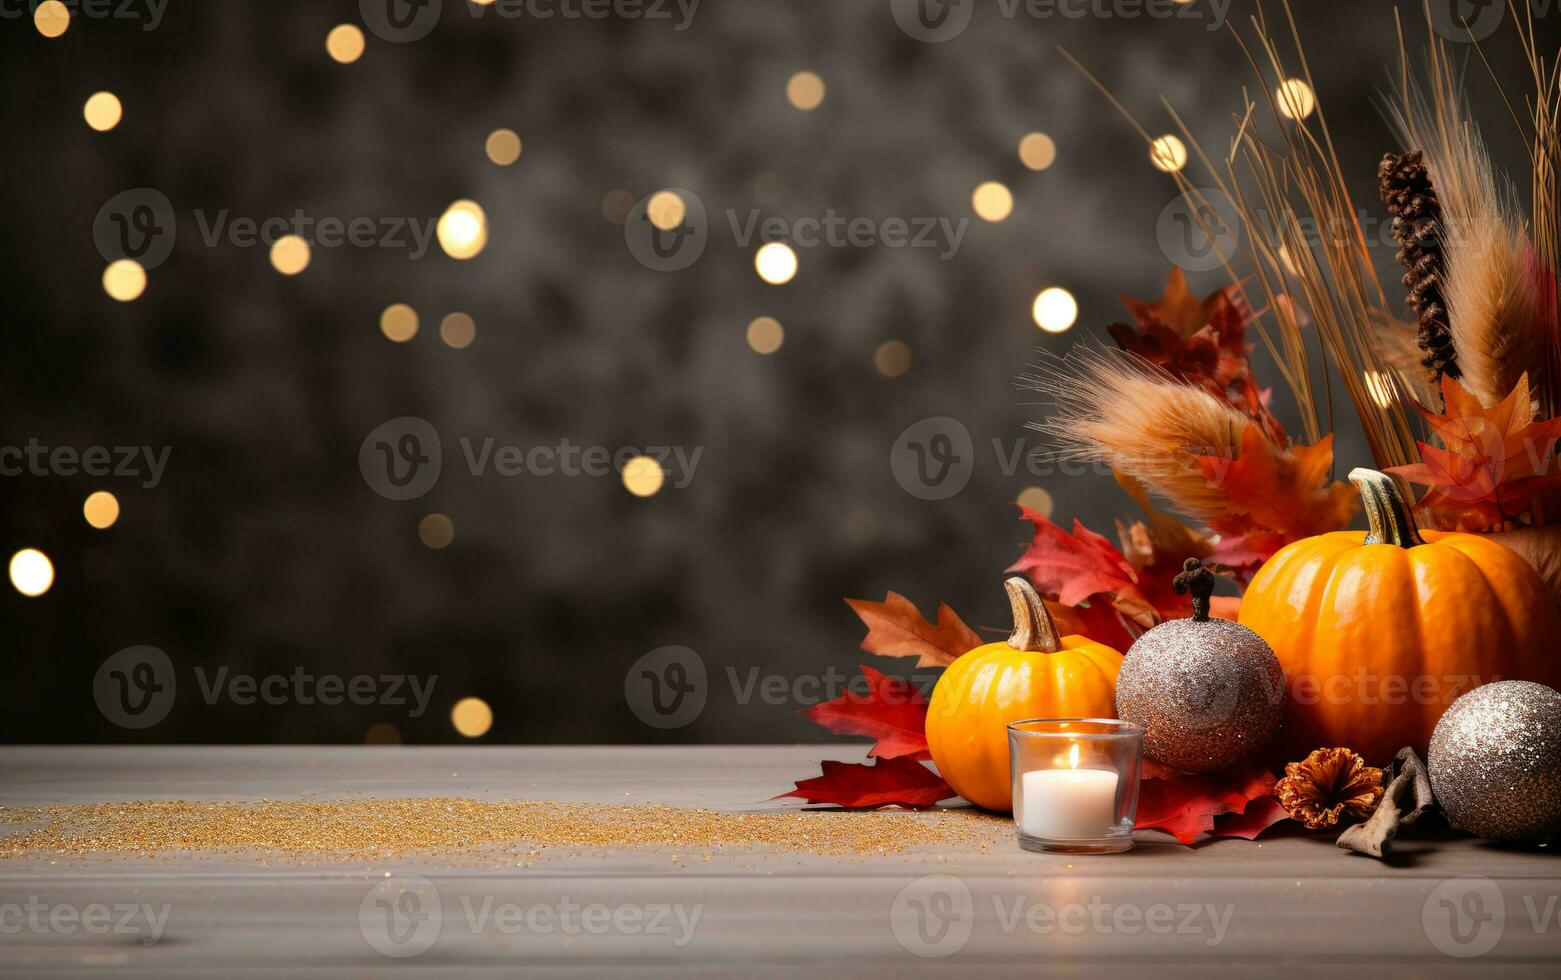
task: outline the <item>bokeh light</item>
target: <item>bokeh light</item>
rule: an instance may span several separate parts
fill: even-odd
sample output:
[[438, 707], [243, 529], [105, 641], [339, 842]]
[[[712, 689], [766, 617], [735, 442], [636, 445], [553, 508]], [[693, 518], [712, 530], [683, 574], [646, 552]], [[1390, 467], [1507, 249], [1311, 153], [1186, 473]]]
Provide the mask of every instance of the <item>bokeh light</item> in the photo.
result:
[[1053, 511], [1054, 503], [1052, 496], [1046, 489], [1038, 486], [1031, 486], [1022, 491], [1017, 498], [1018, 503], [1043, 517], [1050, 517]]
[[440, 321], [440, 339], [448, 346], [454, 349], [463, 349], [468, 347], [474, 342], [476, 335], [476, 327], [474, 319], [464, 312], [451, 312]]
[[1277, 88], [1275, 95], [1278, 111], [1283, 117], [1296, 120], [1304, 119], [1311, 115], [1317, 105], [1314, 92], [1306, 82], [1297, 78], [1285, 79]]
[[988, 181], [979, 185], [972, 194], [972, 206], [977, 216], [989, 222], [1000, 222], [1009, 217], [1013, 210], [1014, 204], [1012, 193], [1004, 184], [994, 181]]
[[1035, 298], [1032, 308], [1032, 315], [1035, 322], [1042, 330], [1053, 333], [1062, 333], [1071, 328], [1077, 319], [1078, 311], [1077, 300], [1066, 290], [1059, 287], [1049, 287], [1041, 291]]
[[1025, 135], [1019, 143], [1018, 154], [1023, 165], [1032, 171], [1041, 171], [1050, 167], [1056, 159], [1056, 148], [1054, 140], [1049, 135], [1039, 132], [1032, 132]]
[[624, 487], [632, 494], [639, 497], [650, 497], [660, 491], [665, 481], [665, 470], [655, 458], [643, 455], [634, 457], [627, 461], [623, 468], [621, 477]]
[[780, 322], [773, 317], [761, 316], [750, 322], [746, 334], [747, 342], [751, 349], [760, 354], [772, 354], [780, 349], [784, 341], [784, 329]]
[[132, 259], [119, 259], [107, 266], [102, 277], [103, 288], [110, 297], [120, 302], [130, 302], [141, 296], [147, 286], [147, 274], [141, 265]]
[[485, 140], [485, 153], [491, 162], [500, 166], [509, 166], [516, 162], [522, 154], [522, 141], [514, 131], [506, 128], [500, 128], [491, 132]]
[[822, 103], [826, 94], [826, 84], [817, 73], [810, 71], [802, 71], [794, 74], [788, 81], [786, 91], [787, 99], [793, 107], [805, 111], [812, 111]]
[[355, 25], [344, 23], [332, 28], [326, 39], [326, 49], [330, 57], [338, 63], [349, 64], [358, 60], [364, 52], [366, 42], [362, 30]]
[[120, 515], [120, 505], [115, 495], [107, 491], [97, 491], [88, 496], [83, 505], [83, 515], [89, 525], [97, 529], [106, 529], [112, 527], [117, 521]]
[[912, 351], [908, 344], [899, 340], [890, 340], [879, 344], [874, 353], [874, 366], [879, 373], [888, 378], [898, 378], [908, 372], [912, 363]]
[[54, 580], [54, 569], [52, 563], [44, 553], [36, 549], [28, 548], [14, 553], [9, 564], [9, 574], [12, 585], [24, 596], [33, 597], [41, 596], [49, 590]]
[[646, 216], [655, 227], [663, 231], [672, 231], [682, 224], [686, 216], [686, 205], [680, 195], [670, 190], [663, 190], [652, 195], [646, 206]]
[[485, 212], [475, 201], [462, 199], [452, 203], [441, 216], [436, 227], [436, 234], [442, 248], [449, 256], [458, 260], [465, 260], [475, 257], [484, 249], [488, 239], [488, 226]]
[[393, 723], [379, 722], [370, 726], [364, 737], [364, 743], [370, 745], [398, 745], [402, 743], [402, 737], [398, 728]]
[[491, 728], [494, 715], [489, 705], [481, 698], [466, 697], [458, 701], [451, 710], [451, 722], [456, 731], [461, 735], [468, 738], [478, 738], [486, 734]]
[[311, 262], [311, 250], [309, 245], [302, 237], [295, 235], [285, 235], [275, 241], [270, 249], [270, 261], [274, 269], [285, 276], [294, 276], [305, 270]]
[[407, 342], [415, 336], [419, 328], [419, 317], [415, 310], [409, 305], [402, 303], [396, 303], [387, 307], [381, 314], [379, 323], [381, 331], [386, 338], [398, 343]]
[[1168, 134], [1157, 138], [1152, 143], [1150, 153], [1151, 163], [1158, 169], [1167, 173], [1180, 171], [1187, 163], [1187, 149], [1181, 139], [1174, 135]]
[[798, 270], [798, 260], [796, 254], [789, 245], [779, 242], [770, 242], [761, 247], [755, 255], [755, 267], [761, 279], [772, 285], [780, 285], [790, 282], [795, 276]]
[[435, 513], [422, 518], [418, 527], [419, 540], [427, 547], [434, 550], [442, 550], [448, 547], [453, 541], [455, 530], [452, 519], [443, 514]]
[[84, 104], [83, 115], [89, 127], [98, 132], [106, 132], [115, 128], [123, 117], [123, 107], [118, 97], [110, 91], [99, 91], [91, 95]]
[[64, 34], [70, 25], [70, 10], [61, 0], [45, 0], [35, 8], [33, 19], [35, 27], [45, 38], [56, 38]]

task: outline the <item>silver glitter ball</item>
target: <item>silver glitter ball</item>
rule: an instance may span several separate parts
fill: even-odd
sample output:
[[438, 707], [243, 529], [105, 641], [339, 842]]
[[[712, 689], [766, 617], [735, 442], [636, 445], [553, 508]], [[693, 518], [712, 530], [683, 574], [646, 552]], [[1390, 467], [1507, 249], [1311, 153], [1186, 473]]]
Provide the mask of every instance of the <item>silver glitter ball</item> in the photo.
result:
[[1116, 684], [1117, 717], [1144, 727], [1144, 755], [1163, 764], [1195, 772], [1217, 772], [1251, 759], [1272, 740], [1284, 718], [1286, 687], [1282, 667], [1269, 645], [1252, 630], [1231, 621], [1182, 619], [1165, 622], [1147, 631], [1128, 650]]
[[1453, 826], [1490, 840], [1537, 844], [1561, 836], [1561, 693], [1542, 684], [1511, 680], [1484, 685], [1461, 696], [1448, 708], [1437, 723], [1430, 742], [1427, 765], [1435, 797]]

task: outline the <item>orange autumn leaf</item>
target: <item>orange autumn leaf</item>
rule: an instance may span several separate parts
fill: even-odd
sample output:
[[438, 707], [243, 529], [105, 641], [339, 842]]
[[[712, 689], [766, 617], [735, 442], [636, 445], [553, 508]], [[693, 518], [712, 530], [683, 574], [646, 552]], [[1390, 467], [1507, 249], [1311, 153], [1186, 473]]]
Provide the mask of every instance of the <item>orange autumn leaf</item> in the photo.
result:
[[1476, 530], [1494, 530], [1524, 513], [1537, 495], [1561, 484], [1555, 451], [1557, 439], [1561, 437], [1561, 418], [1535, 422], [1528, 380], [1525, 374], [1505, 399], [1487, 409], [1455, 379], [1444, 376], [1442, 386], [1445, 408], [1441, 414], [1415, 405], [1446, 448], [1420, 443], [1421, 462], [1394, 468], [1390, 471], [1429, 488], [1418, 504], [1440, 526]]
[[882, 656], [901, 657], [914, 656], [919, 667], [946, 666], [965, 653], [982, 644], [981, 638], [946, 604], [939, 604], [937, 624], [927, 621], [908, 598], [891, 591], [882, 603], [859, 599], [845, 600], [870, 631], [860, 645], [864, 651]]
[[[1147, 767], [1140, 785], [1140, 798], [1135, 830], [1158, 829], [1171, 834], [1182, 844], [1191, 844], [1201, 833], [1216, 832], [1216, 818], [1226, 814], [1246, 814], [1249, 806], [1273, 794], [1276, 778], [1272, 773], [1260, 767], [1209, 774], [1183, 774]], [[1273, 815], [1271, 807], [1264, 803], [1252, 816], [1253, 820], [1239, 822], [1231, 836], [1255, 835], [1281, 818], [1277, 817], [1260, 827], [1251, 826]]]
[[1042, 595], [1070, 606], [1103, 600], [1127, 618], [1147, 628], [1160, 620], [1159, 612], [1140, 585], [1138, 573], [1122, 554], [1106, 539], [1075, 520], [1071, 534], [1041, 515], [1021, 506], [1022, 517], [1034, 525], [1034, 538], [1020, 559], [1006, 571], [1025, 574]]
[[[1243, 431], [1239, 456], [1234, 460], [1219, 456], [1199, 456], [1194, 461], [1210, 484], [1226, 494], [1229, 512], [1259, 530], [1278, 532], [1276, 543], [1286, 543], [1348, 526], [1359, 503], [1357, 493], [1345, 482], [1328, 480], [1333, 461], [1332, 433], [1310, 447], [1295, 444], [1283, 449], [1266, 437], [1259, 426], [1249, 424]], [[1241, 521], [1214, 521], [1216, 528], [1229, 533], [1253, 530]]]

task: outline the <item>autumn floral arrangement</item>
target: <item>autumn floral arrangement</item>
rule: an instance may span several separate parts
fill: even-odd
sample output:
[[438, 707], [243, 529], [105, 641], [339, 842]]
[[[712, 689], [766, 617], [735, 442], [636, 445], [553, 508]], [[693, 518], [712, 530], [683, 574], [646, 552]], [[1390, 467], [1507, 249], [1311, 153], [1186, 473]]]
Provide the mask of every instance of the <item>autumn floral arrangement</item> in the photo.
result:
[[[1401, 146], [1379, 164], [1380, 200], [1357, 206], [1324, 116], [1283, 105], [1288, 86], [1237, 114], [1228, 150], [1210, 158], [1167, 106], [1204, 175], [1171, 174], [1211, 241], [1231, 241], [1227, 286], [1200, 300], [1175, 268], [1158, 300], [1123, 298], [1132, 320], [1109, 327], [1114, 346], [1041, 361], [1020, 382], [1048, 397], [1051, 411], [1035, 424], [1063, 457], [1106, 465], [1139, 512], [1106, 535], [1020, 508], [1031, 538], [1007, 573], [1016, 631], [1007, 642], [986, 643], [946, 604], [930, 620], [893, 591], [881, 602], [846, 600], [868, 628], [863, 650], [944, 671], [931, 693], [864, 665], [865, 689], [806, 710], [833, 733], [874, 738], [867, 764], [832, 762], [784, 796], [844, 807], [928, 807], [958, 795], [994, 811], [1010, 809], [1005, 724], [1032, 717], [1124, 717], [1148, 729], [1136, 827], [1165, 830], [1186, 844], [1205, 834], [1251, 838], [1281, 822], [1344, 833], [1340, 845], [1379, 856], [1398, 829], [1439, 802], [1450, 823], [1488, 837], [1533, 842], [1561, 836], [1561, 660], [1554, 653], [1561, 609], [1561, 334], [1558, 330], [1561, 81], [1520, 1], [1511, 19], [1529, 63], [1531, 91], [1511, 106], [1532, 160], [1527, 212], [1509, 178], [1493, 169], [1459, 87], [1464, 71], [1433, 33], [1422, 67], [1404, 54], [1388, 111]], [[1332, 428], [1341, 396], [1362, 424], [1373, 465], [1338, 479]], [[1386, 212], [1403, 266], [1401, 299], [1378, 280], [1361, 219]], [[1260, 77], [1293, 78], [1260, 12], [1253, 40], [1235, 37]], [[1249, 357], [1263, 344], [1300, 418], [1298, 433], [1282, 425]], [[1247, 662], [1197, 649], [1201, 633], [1167, 627], [1227, 622], [1208, 637], [1254, 648]], [[1313, 82], [1302, 51], [1298, 78]], [[1298, 36], [1286, 6], [1285, 36]], [[1265, 693], [1265, 670], [1281, 680]]]

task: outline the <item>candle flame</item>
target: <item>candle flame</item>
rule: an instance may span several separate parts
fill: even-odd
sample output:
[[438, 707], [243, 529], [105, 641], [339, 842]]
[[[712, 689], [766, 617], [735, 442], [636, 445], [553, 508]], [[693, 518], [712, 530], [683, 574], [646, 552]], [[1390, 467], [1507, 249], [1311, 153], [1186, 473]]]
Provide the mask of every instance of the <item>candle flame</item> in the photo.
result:
[[1080, 753], [1078, 744], [1076, 742], [1071, 748], [1069, 754], [1069, 764], [1070, 768], [1077, 769], [1079, 764]]

